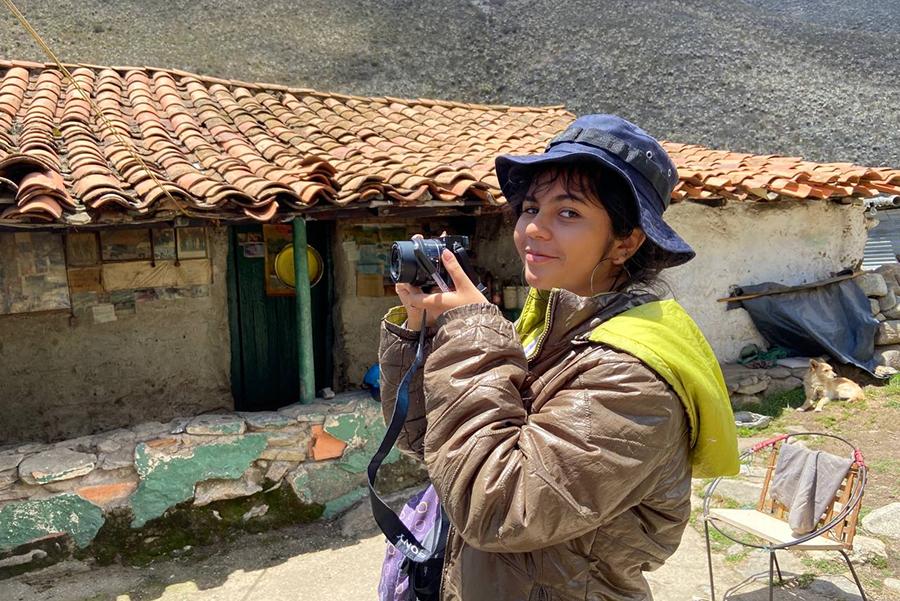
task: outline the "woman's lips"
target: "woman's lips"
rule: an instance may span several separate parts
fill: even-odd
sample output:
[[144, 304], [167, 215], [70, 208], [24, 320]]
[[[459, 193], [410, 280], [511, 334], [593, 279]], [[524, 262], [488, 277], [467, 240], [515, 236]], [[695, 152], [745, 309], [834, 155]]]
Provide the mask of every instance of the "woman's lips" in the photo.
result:
[[537, 264], [542, 264], [556, 259], [556, 257], [535, 253], [531, 251], [526, 251], [525, 256], [527, 262]]

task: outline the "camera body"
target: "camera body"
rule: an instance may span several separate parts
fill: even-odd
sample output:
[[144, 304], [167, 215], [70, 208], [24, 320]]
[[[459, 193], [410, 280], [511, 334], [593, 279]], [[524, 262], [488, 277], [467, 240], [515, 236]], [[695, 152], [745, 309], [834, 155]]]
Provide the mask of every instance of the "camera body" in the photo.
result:
[[448, 235], [429, 239], [415, 239], [407, 241], [395, 241], [392, 246], [390, 261], [390, 275], [393, 283], [404, 283], [419, 287], [427, 288], [441, 281], [448, 284], [452, 284], [441, 259], [441, 254], [445, 248], [452, 252], [469, 278], [479, 287], [480, 281], [471, 264], [468, 254], [470, 248], [468, 236]]

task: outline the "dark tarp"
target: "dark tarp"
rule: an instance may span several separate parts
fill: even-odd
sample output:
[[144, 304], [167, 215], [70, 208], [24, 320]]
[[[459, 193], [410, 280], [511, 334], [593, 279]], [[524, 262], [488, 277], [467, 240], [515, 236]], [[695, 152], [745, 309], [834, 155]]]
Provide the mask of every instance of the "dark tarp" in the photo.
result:
[[770, 293], [789, 288], [776, 282], [742, 287], [736, 291], [736, 295], [770, 294], [729, 304], [743, 307], [748, 311], [757, 329], [770, 345], [783, 347], [796, 356], [816, 356], [827, 354], [845, 363], [852, 364], [874, 375], [876, 364], [874, 357], [874, 342], [879, 323], [871, 314], [871, 306], [864, 292], [852, 279], [845, 280], [782, 293]]

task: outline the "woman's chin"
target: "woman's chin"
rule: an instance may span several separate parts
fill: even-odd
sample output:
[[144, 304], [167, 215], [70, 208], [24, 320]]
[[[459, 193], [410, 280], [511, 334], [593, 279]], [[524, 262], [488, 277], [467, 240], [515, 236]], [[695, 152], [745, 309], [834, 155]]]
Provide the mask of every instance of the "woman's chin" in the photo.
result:
[[540, 290], [548, 290], [558, 286], [555, 281], [555, 278], [548, 277], [543, 275], [535, 274], [526, 269], [525, 276], [525, 282], [531, 287]]

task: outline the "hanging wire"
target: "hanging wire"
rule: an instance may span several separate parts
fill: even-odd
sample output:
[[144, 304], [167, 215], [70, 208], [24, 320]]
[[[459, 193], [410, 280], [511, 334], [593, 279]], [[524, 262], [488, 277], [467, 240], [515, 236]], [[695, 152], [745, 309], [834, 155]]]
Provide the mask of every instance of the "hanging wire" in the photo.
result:
[[135, 160], [140, 164], [149, 175], [155, 185], [160, 189], [184, 217], [192, 216], [159, 180], [154, 172], [146, 163], [136, 150], [130, 140], [124, 137], [112, 124], [105, 113], [83, 89], [49, 46], [21, 12], [12, 0], [0, 0], [11, 12], [43, 51], [53, 62], [79, 94], [97, 115], [102, 123], [118, 142], [124, 146]]

